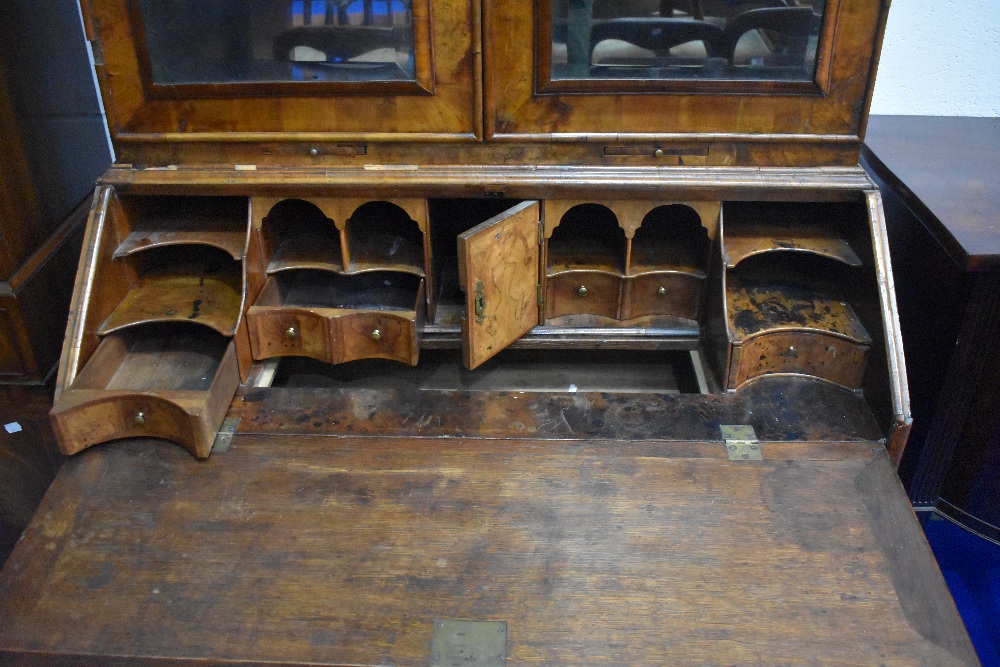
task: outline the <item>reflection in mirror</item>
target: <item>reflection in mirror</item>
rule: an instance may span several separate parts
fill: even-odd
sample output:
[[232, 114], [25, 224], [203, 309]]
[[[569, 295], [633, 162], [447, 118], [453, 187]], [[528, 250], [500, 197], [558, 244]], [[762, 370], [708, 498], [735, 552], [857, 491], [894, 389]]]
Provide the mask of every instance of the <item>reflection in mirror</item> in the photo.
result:
[[818, 41], [826, 0], [552, 0], [552, 79], [676, 79], [810, 81], [814, 79]]
[[359, 81], [411, 81], [415, 79], [412, 0], [139, 0], [138, 6], [154, 84], [215, 84], [269, 82]]

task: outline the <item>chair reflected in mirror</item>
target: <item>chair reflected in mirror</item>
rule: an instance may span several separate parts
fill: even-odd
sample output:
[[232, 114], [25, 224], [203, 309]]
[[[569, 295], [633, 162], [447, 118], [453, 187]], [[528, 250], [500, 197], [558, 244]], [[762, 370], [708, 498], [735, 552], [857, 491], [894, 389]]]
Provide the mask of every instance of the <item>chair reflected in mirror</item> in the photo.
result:
[[273, 40], [273, 56], [275, 60], [299, 64], [301, 78], [335, 80], [412, 80], [414, 76], [413, 51], [413, 30], [410, 0], [335, 0], [313, 1], [293, 1], [290, 16], [292, 27], [278, 34]]
[[799, 68], [810, 65], [814, 59], [822, 16], [809, 7], [768, 7], [741, 12], [728, 21], [725, 28], [726, 44], [725, 58], [734, 66], [792, 67]]

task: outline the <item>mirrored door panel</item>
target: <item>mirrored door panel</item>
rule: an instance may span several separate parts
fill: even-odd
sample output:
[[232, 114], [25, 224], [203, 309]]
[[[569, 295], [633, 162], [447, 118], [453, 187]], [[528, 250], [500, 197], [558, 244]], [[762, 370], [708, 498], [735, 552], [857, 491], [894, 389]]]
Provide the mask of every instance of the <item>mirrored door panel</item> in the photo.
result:
[[124, 142], [263, 141], [379, 140], [392, 138], [410, 140], [475, 139], [480, 136], [479, 80], [471, 54], [477, 53], [481, 38], [478, 22], [480, 0], [114, 0], [90, 0], [82, 4], [89, 38], [98, 43], [96, 65], [116, 146]]
[[706, 155], [703, 141], [843, 143], [858, 146], [873, 78], [872, 66], [887, 15], [885, 4], [876, 0], [485, 0], [485, 41], [487, 138], [507, 140], [548, 139], [624, 140], [697, 142], [683, 147], [693, 155]]
[[139, 0], [138, 11], [153, 85], [269, 83], [282, 82], [327, 82], [416, 81], [413, 0]]
[[791, 81], [813, 82], [816, 71], [816, 58], [826, 0], [548, 0], [551, 5], [551, 35], [550, 50], [551, 76], [552, 80], [605, 79]]

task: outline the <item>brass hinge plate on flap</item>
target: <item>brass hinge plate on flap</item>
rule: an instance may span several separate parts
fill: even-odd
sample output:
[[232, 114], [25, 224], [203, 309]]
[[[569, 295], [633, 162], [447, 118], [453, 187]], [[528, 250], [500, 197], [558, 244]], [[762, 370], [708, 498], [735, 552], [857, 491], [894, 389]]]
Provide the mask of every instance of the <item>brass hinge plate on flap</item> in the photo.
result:
[[748, 425], [721, 425], [720, 429], [723, 436], [727, 454], [729, 459], [735, 461], [763, 461], [761, 448], [753, 428]]
[[430, 667], [504, 667], [506, 661], [507, 623], [502, 621], [436, 620], [434, 624], [431, 647], [431, 656]]
[[214, 453], [220, 453], [228, 450], [236, 431], [240, 420], [239, 418], [227, 418], [224, 419], [215, 439], [211, 451]]

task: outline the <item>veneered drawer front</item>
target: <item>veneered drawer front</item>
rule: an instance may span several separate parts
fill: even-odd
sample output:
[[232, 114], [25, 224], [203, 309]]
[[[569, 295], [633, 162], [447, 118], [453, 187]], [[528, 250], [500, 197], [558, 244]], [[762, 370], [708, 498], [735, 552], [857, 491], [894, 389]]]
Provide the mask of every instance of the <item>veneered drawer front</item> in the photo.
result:
[[596, 271], [571, 271], [547, 277], [545, 316], [551, 318], [567, 315], [586, 314], [618, 319], [619, 314], [619, 305], [622, 286], [622, 276]]
[[621, 319], [626, 320], [643, 316], [658, 315], [682, 317], [696, 321], [699, 317], [702, 289], [705, 280], [695, 275], [672, 272], [646, 274], [626, 279], [622, 304]]
[[388, 312], [355, 312], [338, 317], [333, 332], [331, 348], [334, 357], [340, 362], [369, 358], [380, 358], [396, 360], [413, 365], [417, 363], [419, 349], [415, 318], [411, 315], [399, 314]]
[[748, 381], [764, 375], [779, 373], [802, 374], [824, 379], [851, 389], [861, 388], [870, 347], [835, 336], [809, 332], [777, 332], [751, 338], [742, 345], [733, 347], [728, 387], [733, 390]]
[[166, 400], [150, 395], [107, 395], [59, 411], [53, 410], [53, 423], [61, 441], [72, 442], [77, 451], [102, 442], [129, 437], [155, 437], [188, 444], [194, 440], [190, 419], [183, 409]]
[[[124, 346], [112, 335], [105, 339], [72, 385], [58, 397], [49, 414], [62, 452], [69, 455], [102, 442], [124, 438], [148, 437], [169, 440], [180, 444], [198, 458], [206, 458], [210, 454], [217, 432], [240, 382], [234, 343], [229, 340], [210, 377], [189, 377], [191, 357], [172, 368], [168, 360], [178, 361], [177, 349], [166, 349], [153, 356], [144, 351], [143, 338], [136, 339], [127, 355], [135, 357], [159, 357], [162, 363], [150, 367], [148, 376], [139, 375], [139, 383], [149, 385], [148, 389], [126, 389], [121, 385], [136, 384], [135, 378], [117, 378], [117, 387], [101, 385], [108, 378], [123, 372], [136, 373], [139, 364], [128, 360], [119, 353]], [[180, 386], [194, 380], [200, 388], [184, 388]]]
[[331, 328], [330, 318], [307, 310], [287, 308], [263, 308], [254, 306], [249, 309], [247, 313], [253, 359], [260, 360], [283, 356], [304, 356], [331, 363], [335, 361], [332, 357], [329, 344]]

